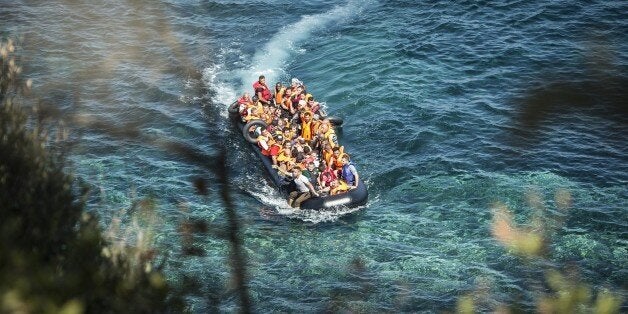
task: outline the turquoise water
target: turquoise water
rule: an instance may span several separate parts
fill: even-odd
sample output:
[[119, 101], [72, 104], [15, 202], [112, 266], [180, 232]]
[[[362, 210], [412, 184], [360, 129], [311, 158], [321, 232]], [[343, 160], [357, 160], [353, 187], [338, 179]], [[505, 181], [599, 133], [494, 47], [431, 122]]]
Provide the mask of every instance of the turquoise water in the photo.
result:
[[[157, 246], [168, 256], [167, 270], [173, 281], [185, 276], [199, 280], [188, 296], [193, 312], [208, 312], [210, 296], [229, 287], [228, 247], [225, 241], [209, 235], [194, 237], [195, 244], [206, 252], [202, 257], [182, 256], [178, 223], [187, 218], [201, 219], [216, 227], [227, 223], [213, 177], [196, 164], [155, 144], [161, 140], [178, 141], [210, 156], [226, 146], [234, 196], [242, 226], [254, 309], [260, 312], [313, 312], [342, 308], [365, 312], [435, 312], [454, 309], [458, 297], [475, 291], [479, 308], [486, 312], [501, 304], [519, 304], [526, 310], [535, 308], [534, 299], [544, 290], [542, 268], [577, 269], [581, 279], [595, 289], [610, 288], [626, 296], [628, 175], [626, 80], [628, 60], [627, 5], [622, 1], [516, 2], [314, 1], [304, 4], [291, 1], [170, 1], [123, 1], [79, 5], [57, 0], [41, 3], [15, 2], [0, 6], [1, 34], [20, 36], [26, 75], [34, 79], [34, 95], [59, 107], [64, 114], [139, 129], [148, 142], [74, 125], [69, 136], [78, 141], [70, 156], [75, 176], [92, 187], [88, 208], [99, 214], [106, 228], [116, 215], [128, 222], [132, 213], [121, 211], [138, 198], [153, 197], [160, 220], [155, 229]], [[268, 184], [253, 154], [227, 119], [226, 107], [263, 72], [271, 83], [298, 77], [318, 99], [327, 102], [328, 111], [345, 119], [340, 140], [348, 149], [369, 188], [370, 202], [363, 208], [326, 213], [293, 211]], [[510, 254], [491, 236], [491, 208], [497, 201], [509, 206], [519, 224], [530, 227], [539, 207], [548, 232], [547, 262], [529, 261]], [[238, 306], [234, 294], [218, 293], [220, 311], [231, 311]], [[191, 181], [200, 177], [209, 179], [209, 197], [198, 196]], [[556, 193], [567, 190], [573, 201], [566, 213], [559, 208]], [[535, 206], [527, 199], [540, 196], [542, 206]]]

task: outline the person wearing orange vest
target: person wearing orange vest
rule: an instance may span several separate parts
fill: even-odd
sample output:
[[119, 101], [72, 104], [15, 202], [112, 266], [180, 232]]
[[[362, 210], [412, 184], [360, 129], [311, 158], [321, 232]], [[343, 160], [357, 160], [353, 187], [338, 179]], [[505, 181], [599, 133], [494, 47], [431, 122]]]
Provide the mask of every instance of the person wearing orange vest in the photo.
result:
[[313, 122], [312, 117], [312, 113], [308, 111], [304, 111], [300, 116], [301, 116], [301, 136], [306, 142], [310, 142], [312, 139], [314, 132]]
[[321, 122], [319, 127], [318, 128], [318, 132], [321, 136], [323, 140], [322, 141], [323, 143], [327, 143], [333, 148], [338, 146], [337, 137], [334, 130], [333, 129], [329, 120], [326, 119]]
[[286, 88], [279, 82], [278, 82], [275, 87], [275, 104], [278, 105], [282, 104], [283, 103], [283, 99]]

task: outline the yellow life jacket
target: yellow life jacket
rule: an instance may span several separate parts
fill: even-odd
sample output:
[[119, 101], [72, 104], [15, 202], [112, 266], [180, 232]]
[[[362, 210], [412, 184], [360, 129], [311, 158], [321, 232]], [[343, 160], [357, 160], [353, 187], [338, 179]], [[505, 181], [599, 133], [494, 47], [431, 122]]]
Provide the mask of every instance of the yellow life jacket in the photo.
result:
[[293, 159], [291, 156], [287, 155], [282, 151], [277, 157], [277, 162], [287, 162]]
[[347, 184], [344, 180], [338, 180], [338, 184], [335, 188], [331, 189], [330, 194], [333, 195], [348, 191], [349, 190], [349, 186]]
[[324, 137], [328, 142], [332, 148], [336, 147], [337, 145], [337, 140], [336, 135], [334, 130], [330, 127], [328, 131], [324, 134]]
[[303, 137], [306, 141], [310, 141], [312, 138], [312, 131], [311, 129], [312, 121], [307, 122], [303, 121], [302, 120], [301, 127], [301, 137]]

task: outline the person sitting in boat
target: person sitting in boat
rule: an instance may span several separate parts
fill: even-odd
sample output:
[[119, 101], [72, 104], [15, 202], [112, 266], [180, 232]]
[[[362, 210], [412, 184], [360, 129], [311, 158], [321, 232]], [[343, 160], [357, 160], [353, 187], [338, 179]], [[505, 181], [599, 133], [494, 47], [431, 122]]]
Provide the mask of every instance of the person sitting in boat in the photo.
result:
[[297, 109], [299, 109], [299, 105], [303, 104], [303, 107], [306, 103], [305, 99], [304, 101], [304, 96], [302, 87], [298, 86], [293, 92], [290, 99], [291, 100], [292, 110], [293, 108], [292, 112], [293, 116], [295, 114]]
[[346, 192], [350, 189], [346, 182], [343, 180], [337, 179], [333, 181], [332, 181], [329, 188], [330, 189], [329, 193], [330, 195], [334, 195]]
[[243, 117], [247, 115], [248, 114], [247, 110], [249, 106], [253, 105], [253, 101], [249, 93], [245, 92], [237, 101], [238, 105], [238, 110], [241, 116]]
[[[314, 163], [317, 161], [318, 161], [318, 159], [314, 154], [316, 153], [308, 146], [304, 146], [303, 149], [304, 155], [304, 159], [306, 163]], [[317, 166], [319, 165], [315, 164], [315, 167], [319, 167]]]
[[281, 82], [277, 82], [275, 86], [274, 93], [274, 101], [276, 106], [279, 106], [283, 101], [283, 97], [286, 89]]
[[339, 147], [335, 147], [333, 148], [334, 152], [331, 163], [332, 163], [331, 168], [337, 171], [341, 171], [339, 170], [342, 169], [343, 162], [342, 164], [342, 156], [346, 155], [345, 154], [345, 150], [343, 145]]
[[314, 196], [318, 197], [319, 195], [314, 188], [307, 178], [303, 175], [300, 167], [296, 166], [291, 171], [294, 182], [296, 186], [296, 190], [290, 193], [288, 199], [288, 205], [294, 208], [300, 207], [301, 203], [306, 200]]
[[300, 87], [304, 89], [304, 85], [302, 81], [301, 81], [297, 78], [292, 78], [291, 81], [291, 85], [290, 87], [294, 90], [298, 87]]
[[304, 111], [301, 115], [301, 122], [300, 124], [301, 136], [307, 143], [311, 142], [315, 133], [315, 128], [316, 124], [313, 119], [313, 116], [312, 112], [308, 111]]
[[266, 105], [271, 105], [272, 103], [272, 94], [270, 90], [267, 86], [265, 81], [265, 77], [264, 75], [260, 75], [257, 81], [253, 83], [253, 87], [255, 91], [255, 95], [257, 96], [258, 101]]
[[284, 144], [283, 149], [276, 157], [277, 165], [273, 165], [273, 168], [277, 169], [280, 175], [285, 176], [289, 175], [291, 170], [296, 163], [296, 159], [292, 156], [292, 144], [287, 140]]
[[[309, 109], [313, 114], [318, 115], [318, 113], [321, 107], [319, 102], [315, 101], [313, 97], [310, 97], [310, 98], [306, 100], [308, 105]], [[312, 94], [307, 94], [310, 95]]]
[[286, 88], [282, 97], [282, 101], [278, 104], [283, 110], [282, 111], [284, 112], [286, 117], [290, 116], [290, 112], [292, 111], [292, 104], [291, 100], [292, 90], [289, 86], [288, 88]]
[[321, 156], [321, 160], [325, 162], [327, 165], [331, 165], [331, 160], [333, 156], [333, 150], [329, 144], [327, 143], [323, 143], [322, 146]]
[[306, 164], [306, 168], [302, 171], [303, 175], [306, 176], [312, 185], [316, 186], [320, 173], [319, 169], [315, 166], [313, 162], [309, 162], [306, 160], [303, 162]]
[[322, 137], [322, 141], [329, 144], [332, 148], [337, 147], [338, 145], [337, 137], [334, 130], [331, 126], [331, 122], [327, 119], [324, 119], [320, 124], [318, 128], [318, 132], [321, 137]]
[[332, 181], [336, 180], [337, 179], [336, 172], [328, 166], [328, 164], [323, 161], [320, 167], [322, 169], [320, 172], [318, 179], [318, 183], [319, 187], [323, 190], [330, 187]]
[[275, 115], [274, 111], [274, 107], [270, 106], [263, 106], [264, 110], [264, 113], [261, 118], [269, 126], [273, 124], [274, 116]]
[[281, 144], [277, 143], [283, 141], [283, 137], [277, 137], [277, 139], [274, 138], [268, 129], [263, 129], [262, 134], [257, 137], [258, 142], [257, 143], [261, 149], [261, 153], [266, 156], [271, 157], [273, 165], [277, 165], [277, 156], [281, 148]]
[[333, 154], [330, 159], [330, 165], [332, 169], [336, 171], [340, 171], [343, 165], [342, 161], [341, 159], [344, 154], [344, 146], [339, 146], [341, 147], [336, 147], [332, 148]]
[[306, 109], [306, 105], [307, 103], [303, 100], [296, 105], [296, 110], [294, 110], [294, 114], [293, 112], [291, 118], [291, 123], [298, 124], [300, 124], [304, 115], [307, 110]]
[[259, 120], [261, 119], [261, 115], [262, 113], [263, 115], [263, 110], [258, 110], [260, 109], [256, 106], [252, 106], [247, 109], [247, 115], [242, 118], [246, 121], [244, 122], [248, 122], [252, 120]]
[[297, 133], [296, 126], [290, 123], [287, 124], [289, 125], [288, 127], [284, 129], [284, 138], [288, 141], [292, 141], [292, 139], [294, 139]]
[[341, 170], [341, 178], [348, 184], [350, 189], [354, 189], [358, 187], [359, 180], [359, 176], [355, 166], [351, 164], [349, 154], [343, 154], [342, 161], [343, 165]]

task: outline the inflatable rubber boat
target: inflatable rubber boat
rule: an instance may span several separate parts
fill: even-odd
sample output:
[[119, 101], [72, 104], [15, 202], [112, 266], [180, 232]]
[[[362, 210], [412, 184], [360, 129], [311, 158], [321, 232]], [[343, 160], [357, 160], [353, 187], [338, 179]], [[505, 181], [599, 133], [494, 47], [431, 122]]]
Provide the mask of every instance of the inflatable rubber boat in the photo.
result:
[[[272, 160], [267, 156], [263, 155], [257, 143], [257, 133], [262, 128], [266, 127], [266, 123], [261, 120], [253, 120], [246, 123], [243, 122], [238, 112], [238, 104], [237, 101], [229, 106], [229, 116], [237, 127], [244, 138], [255, 153], [265, 169], [271, 182], [286, 199], [290, 193], [296, 189], [295, 183], [290, 178], [286, 178], [279, 175], [276, 169], [273, 168]], [[356, 188], [334, 195], [328, 195], [316, 197], [312, 197], [302, 202], [300, 206], [301, 209], [310, 209], [321, 210], [339, 207], [356, 207], [366, 204], [368, 197], [368, 192], [365, 184], [360, 177], [357, 188]], [[333, 117], [325, 117], [338, 127], [342, 123], [342, 119]]]

